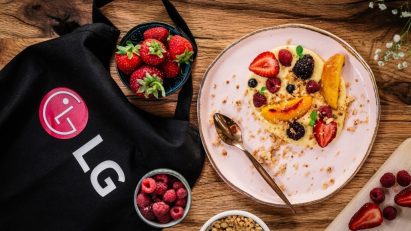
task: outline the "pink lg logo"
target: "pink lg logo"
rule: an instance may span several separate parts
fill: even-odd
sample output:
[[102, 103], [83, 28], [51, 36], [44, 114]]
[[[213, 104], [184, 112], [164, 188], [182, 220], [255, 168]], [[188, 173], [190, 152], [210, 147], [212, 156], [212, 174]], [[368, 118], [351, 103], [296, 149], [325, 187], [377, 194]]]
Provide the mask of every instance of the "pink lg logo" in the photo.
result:
[[70, 89], [62, 87], [59, 87], [52, 90], [45, 95], [41, 102], [39, 110], [39, 116], [41, 124], [45, 131], [52, 136], [59, 139], [70, 139], [80, 134], [87, 124], [88, 118], [88, 110], [84, 101], [77, 93]]

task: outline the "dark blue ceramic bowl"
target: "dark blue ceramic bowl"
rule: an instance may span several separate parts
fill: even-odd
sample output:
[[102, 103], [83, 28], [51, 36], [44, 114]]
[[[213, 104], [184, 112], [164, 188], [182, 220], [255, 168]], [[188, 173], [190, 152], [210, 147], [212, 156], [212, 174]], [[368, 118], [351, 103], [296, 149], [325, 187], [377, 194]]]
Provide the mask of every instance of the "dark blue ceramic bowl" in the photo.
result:
[[[172, 35], [179, 35], [184, 37], [191, 41], [186, 34], [170, 25], [165, 23], [159, 22], [150, 22], [146, 23], [140, 24], [128, 31], [128, 32], [121, 40], [119, 45], [125, 46], [126, 41], [130, 40], [133, 44], [137, 44], [144, 40], [143, 33], [148, 29], [159, 26], [164, 27], [168, 29]], [[170, 95], [174, 93], [182, 87], [187, 80], [191, 72], [192, 67], [192, 63], [187, 64], [181, 64], [181, 74], [174, 78], [164, 78], [163, 83], [165, 90], [166, 96]], [[116, 68], [119, 76], [123, 83], [130, 89], [130, 85], [129, 78], [130, 76], [123, 73]]]

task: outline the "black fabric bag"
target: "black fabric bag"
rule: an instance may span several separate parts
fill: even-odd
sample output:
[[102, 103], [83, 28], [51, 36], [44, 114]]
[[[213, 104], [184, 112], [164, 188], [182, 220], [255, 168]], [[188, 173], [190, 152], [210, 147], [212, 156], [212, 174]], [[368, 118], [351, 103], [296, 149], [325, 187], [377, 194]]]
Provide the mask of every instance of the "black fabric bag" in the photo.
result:
[[[67, 34], [58, 38], [31, 46], [20, 53], [0, 71], [0, 173], [2, 180], [0, 191], [0, 230], [77, 230], [153, 230], [139, 219], [134, 209], [133, 195], [136, 184], [143, 174], [155, 168], [169, 168], [177, 171], [184, 175], [192, 186], [200, 174], [204, 158], [204, 153], [197, 130], [188, 123], [189, 111], [192, 94], [192, 83], [191, 76], [180, 92], [175, 118], [161, 118], [142, 111], [130, 104], [109, 74], [109, 64], [120, 32], [97, 10], [99, 4], [93, 3], [93, 20], [103, 22], [82, 26]], [[164, 5], [176, 25], [194, 40], [184, 21], [170, 2], [163, 0]]]

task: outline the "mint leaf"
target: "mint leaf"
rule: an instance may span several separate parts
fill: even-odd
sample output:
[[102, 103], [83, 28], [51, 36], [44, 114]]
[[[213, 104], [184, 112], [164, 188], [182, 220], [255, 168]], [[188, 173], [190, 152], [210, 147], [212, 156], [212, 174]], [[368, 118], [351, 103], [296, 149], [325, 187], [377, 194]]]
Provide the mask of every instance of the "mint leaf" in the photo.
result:
[[310, 119], [309, 126], [313, 126], [312, 127], [315, 125], [317, 118], [317, 111], [313, 110], [315, 111], [312, 111], [310, 115]]
[[263, 95], [267, 89], [264, 85], [262, 88], [261, 86], [260, 93], [261, 94]]
[[303, 51], [303, 47], [300, 45], [299, 44], [296, 48], [296, 52], [298, 57], [301, 58], [303, 57], [303, 53], [302, 55]]

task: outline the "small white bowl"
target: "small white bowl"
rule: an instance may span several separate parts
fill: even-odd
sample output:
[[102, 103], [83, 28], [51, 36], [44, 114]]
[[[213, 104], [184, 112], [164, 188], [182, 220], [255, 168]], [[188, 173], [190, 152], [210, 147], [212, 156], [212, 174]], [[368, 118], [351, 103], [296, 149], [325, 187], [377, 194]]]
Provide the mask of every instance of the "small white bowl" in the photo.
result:
[[230, 211], [225, 211], [218, 214], [212, 217], [201, 227], [200, 231], [207, 231], [208, 229], [212, 224], [214, 222], [225, 217], [236, 215], [238, 216], [238, 215], [246, 217], [253, 219], [256, 223], [260, 225], [264, 231], [270, 231], [270, 230], [266, 224], [259, 218], [255, 215], [245, 211], [239, 210], [228, 210]]

